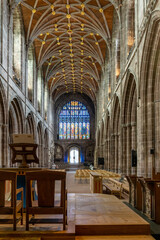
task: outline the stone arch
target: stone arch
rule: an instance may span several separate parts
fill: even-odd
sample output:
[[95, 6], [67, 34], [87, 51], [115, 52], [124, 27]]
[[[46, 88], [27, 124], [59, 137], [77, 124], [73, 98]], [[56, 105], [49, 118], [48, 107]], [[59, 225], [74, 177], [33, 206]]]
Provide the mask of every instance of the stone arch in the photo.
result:
[[111, 127], [112, 131], [110, 141], [110, 148], [111, 158], [110, 167], [112, 171], [118, 172], [120, 171], [119, 167], [120, 161], [120, 152], [121, 146], [120, 148], [121, 143], [120, 138], [120, 104], [119, 99], [117, 95], [115, 95], [114, 98], [113, 106], [112, 111], [112, 116]]
[[9, 112], [9, 118], [11, 121], [11, 123], [12, 127], [11, 125], [12, 134], [15, 133], [23, 133], [24, 131], [24, 113], [21, 101], [18, 97], [14, 97], [10, 103]]
[[128, 73], [123, 93], [122, 104], [122, 138], [123, 142], [122, 151], [122, 156], [121, 169], [123, 174], [134, 174], [138, 171], [136, 170], [138, 169], [132, 168], [131, 159], [131, 150], [133, 150], [137, 151], [137, 90], [135, 78], [133, 74], [132, 73]]
[[46, 128], [44, 132], [44, 166], [47, 167], [49, 166], [49, 138], [48, 129]]
[[[10, 103], [9, 112], [9, 143], [12, 143], [13, 141], [13, 134], [23, 133], [24, 131], [24, 113], [21, 101], [18, 97], [14, 97]], [[9, 153], [9, 159], [11, 159], [12, 154], [9, 147], [8, 155]], [[10, 161], [10, 166], [12, 166], [11, 162]]]
[[6, 124], [6, 110], [5, 106], [7, 106], [6, 100], [6, 96], [4, 90], [3, 85], [0, 80], [0, 165], [1, 167], [5, 167], [7, 164], [7, 156], [8, 144], [6, 136], [7, 132]]
[[34, 116], [32, 112], [31, 112], [27, 115], [26, 122], [26, 133], [31, 134], [33, 134], [35, 141], [36, 139], [36, 131], [35, 120]]
[[69, 152], [71, 148], [75, 147], [79, 149], [79, 163], [83, 162], [82, 155], [81, 157], [82, 153], [81, 154], [82, 150], [82, 146], [77, 143], [72, 143], [68, 145], [66, 149], [66, 151], [68, 154], [68, 162], [70, 162], [69, 159], [70, 157]]
[[[142, 152], [141, 150], [140, 156], [141, 166], [139, 166], [140, 172], [144, 176], [149, 177], [153, 174], [152, 170], [160, 171], [160, 167], [159, 158], [160, 158], [159, 151], [159, 140], [160, 132], [159, 125], [160, 115], [159, 111], [160, 105], [160, 97], [159, 99], [160, 87], [159, 81], [160, 75], [160, 67], [159, 69], [160, 56], [160, 11], [157, 11], [152, 14], [148, 28], [146, 33], [146, 37], [144, 45], [142, 60], [141, 67], [140, 96], [141, 100], [142, 116], [143, 116], [141, 123], [142, 132], [141, 139], [141, 146]], [[150, 149], [154, 149], [154, 154], [150, 155]]]

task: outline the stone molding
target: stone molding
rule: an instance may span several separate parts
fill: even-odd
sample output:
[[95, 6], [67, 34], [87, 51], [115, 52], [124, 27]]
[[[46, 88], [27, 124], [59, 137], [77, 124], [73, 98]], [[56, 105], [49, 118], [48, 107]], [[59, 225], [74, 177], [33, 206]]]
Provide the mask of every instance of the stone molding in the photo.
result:
[[157, 0], [150, 0], [149, 4], [147, 6], [146, 12], [144, 17], [142, 23], [138, 32], [139, 36], [139, 40], [138, 44], [140, 44], [140, 43], [145, 31], [146, 31], [147, 27], [147, 24], [151, 15], [151, 14], [155, 7], [157, 2]]

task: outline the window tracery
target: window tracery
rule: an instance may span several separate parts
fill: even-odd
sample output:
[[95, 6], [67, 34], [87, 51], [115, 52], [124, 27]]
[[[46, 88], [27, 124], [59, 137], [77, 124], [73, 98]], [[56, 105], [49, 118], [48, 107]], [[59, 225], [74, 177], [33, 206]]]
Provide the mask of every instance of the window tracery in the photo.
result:
[[59, 115], [59, 139], [89, 139], [90, 137], [90, 116], [88, 111], [86, 107], [81, 102], [75, 101], [71, 101], [66, 104], [63, 107]]

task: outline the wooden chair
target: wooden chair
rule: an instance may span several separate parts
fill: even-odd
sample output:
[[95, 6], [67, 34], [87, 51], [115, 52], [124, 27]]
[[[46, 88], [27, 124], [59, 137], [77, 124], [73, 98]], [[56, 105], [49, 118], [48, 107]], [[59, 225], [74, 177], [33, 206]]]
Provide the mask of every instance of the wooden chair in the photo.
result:
[[[65, 230], [66, 220], [66, 213], [67, 209], [66, 204], [66, 173], [64, 170], [63, 172], [51, 170], [40, 170], [42, 171], [26, 172], [26, 230], [29, 230], [29, 224], [42, 223], [58, 223], [58, 224], [62, 223], [63, 225], [63, 230]], [[57, 205], [57, 202], [55, 198], [55, 182], [59, 180], [61, 183], [60, 201], [59, 201]], [[32, 190], [31, 181], [37, 181], [37, 186], [38, 200], [36, 201], [32, 201]], [[46, 218], [37, 219], [36, 220], [35, 215], [40, 215], [44, 214], [46, 215], [53, 214], [51, 215], [58, 214], [64, 216], [60, 219], [50, 218], [46, 219]], [[29, 215], [32, 215], [31, 219], [29, 219]]]
[[[0, 214], [3, 215], [13, 215], [13, 219], [0, 219], [0, 224], [13, 224], [13, 230], [16, 230], [16, 222], [17, 224], [20, 220], [21, 222], [21, 226], [23, 223], [23, 188], [16, 189], [17, 181], [17, 177], [16, 172], [8, 171], [0, 171]], [[11, 200], [9, 201], [5, 201], [5, 191], [6, 181], [11, 181]], [[21, 200], [17, 200], [17, 194], [18, 194], [21, 193]], [[22, 213], [21, 214], [19, 218], [17, 218], [18, 212]]]

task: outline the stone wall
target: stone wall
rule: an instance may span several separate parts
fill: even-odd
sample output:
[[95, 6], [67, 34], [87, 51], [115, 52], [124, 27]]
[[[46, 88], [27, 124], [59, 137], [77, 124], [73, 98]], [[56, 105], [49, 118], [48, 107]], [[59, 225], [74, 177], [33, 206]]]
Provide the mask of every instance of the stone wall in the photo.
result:
[[[105, 169], [115, 171], [124, 174], [136, 174], [140, 176], [151, 177], [153, 167], [160, 172], [159, 143], [159, 134], [160, 134], [159, 119], [160, 115], [159, 106], [160, 85], [159, 87], [160, 61], [160, 0], [141, 1], [135, 0], [133, 4], [131, 0], [124, 0], [120, 6], [120, 20], [115, 18], [113, 29], [117, 29], [117, 24], [119, 24], [120, 32], [120, 74], [116, 80], [116, 70], [114, 66], [116, 61], [117, 55], [112, 47], [119, 38], [115, 33], [110, 50], [110, 58], [106, 64], [111, 66], [110, 77], [107, 68], [104, 75], [101, 79], [101, 86], [97, 95], [97, 111], [98, 119], [96, 129], [96, 150], [95, 148], [96, 157], [105, 157]], [[137, 167], [132, 167], [131, 160], [131, 150], [136, 150], [138, 160]], [[104, 82], [107, 82], [105, 92], [103, 96], [105, 104], [104, 107], [101, 99]], [[128, 41], [133, 35], [132, 47]], [[149, 153], [151, 149], [154, 149], [154, 154]], [[132, 17], [134, 16], [134, 27]], [[110, 96], [107, 95], [110, 91]], [[96, 158], [95, 163], [96, 166]]]
[[[82, 162], [89, 162], [93, 164], [94, 160], [95, 137], [95, 108], [94, 104], [90, 98], [87, 95], [83, 94], [83, 97], [81, 94], [75, 93], [74, 95], [70, 94], [65, 94], [60, 97], [55, 103], [55, 109], [54, 107], [55, 115], [54, 124], [55, 133], [54, 138], [55, 136], [55, 144], [59, 145], [63, 152], [63, 158], [58, 160], [65, 161], [65, 162], [69, 161], [69, 152], [70, 148], [75, 146], [79, 148], [81, 153], [80, 160]], [[64, 105], [71, 100], [75, 100], [80, 102], [85, 105], [89, 113], [90, 117], [90, 139], [64, 139], [59, 139], [59, 114]], [[89, 148], [92, 148], [92, 152], [91, 150], [89, 154]], [[55, 160], [57, 160], [56, 157]]]
[[[1, 0], [0, 3], [0, 72], [0, 167], [8, 167], [12, 166], [11, 159], [11, 153], [8, 144], [12, 142], [12, 133], [30, 133], [34, 134], [35, 141], [39, 144], [38, 154], [40, 161], [39, 166], [44, 167], [50, 167], [51, 164], [49, 158], [49, 147], [51, 142], [54, 138], [53, 123], [53, 112], [52, 114], [53, 102], [51, 97], [49, 94], [48, 103], [48, 109], [47, 118], [45, 118], [44, 111], [44, 94], [42, 94], [42, 109], [40, 113], [38, 110], [37, 95], [37, 74], [38, 70], [36, 66], [36, 62], [34, 62], [34, 74], [33, 101], [31, 102], [28, 98], [28, 94], [27, 81], [28, 77], [27, 74], [28, 68], [27, 64], [28, 46], [25, 42], [25, 36], [22, 18], [20, 18], [22, 26], [22, 30], [21, 63], [21, 76], [20, 78], [21, 82], [19, 85], [15, 79], [13, 68], [13, 28], [14, 24], [13, 18], [15, 5], [10, 6], [7, 0], [3, 1]], [[45, 85], [45, 82], [43, 78], [42, 93], [44, 90], [43, 85]]]

